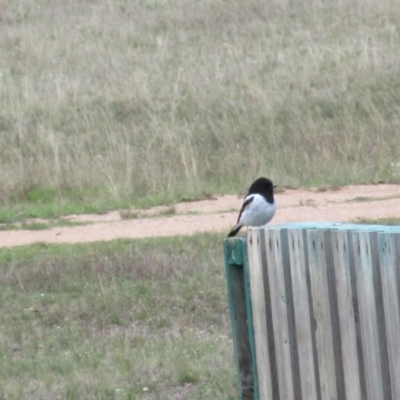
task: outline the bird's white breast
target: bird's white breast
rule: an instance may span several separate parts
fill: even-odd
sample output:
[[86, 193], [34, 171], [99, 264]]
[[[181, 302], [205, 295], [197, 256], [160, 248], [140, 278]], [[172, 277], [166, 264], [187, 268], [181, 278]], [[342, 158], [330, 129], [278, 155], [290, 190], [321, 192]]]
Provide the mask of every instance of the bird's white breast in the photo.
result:
[[246, 199], [253, 197], [253, 200], [248, 206], [242, 213], [240, 220], [241, 226], [259, 226], [267, 224], [273, 217], [275, 213], [276, 209], [276, 201], [272, 204], [268, 203], [262, 195], [256, 194], [251, 194]]

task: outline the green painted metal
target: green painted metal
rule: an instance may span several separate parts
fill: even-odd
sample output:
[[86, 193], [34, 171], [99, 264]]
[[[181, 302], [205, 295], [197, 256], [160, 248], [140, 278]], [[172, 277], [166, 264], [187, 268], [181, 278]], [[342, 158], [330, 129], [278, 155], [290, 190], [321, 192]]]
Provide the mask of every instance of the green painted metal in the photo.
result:
[[253, 321], [248, 269], [246, 242], [245, 238], [233, 238], [229, 239], [225, 239], [223, 244], [224, 250], [227, 285], [229, 302], [231, 326], [234, 345], [239, 395], [239, 400], [259, 400], [257, 373], [257, 367], [255, 349]]

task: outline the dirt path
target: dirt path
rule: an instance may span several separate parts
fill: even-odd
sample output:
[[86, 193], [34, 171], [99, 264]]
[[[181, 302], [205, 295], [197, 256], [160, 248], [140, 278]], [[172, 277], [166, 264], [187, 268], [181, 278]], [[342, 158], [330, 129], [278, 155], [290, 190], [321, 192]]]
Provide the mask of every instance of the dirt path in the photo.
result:
[[[157, 236], [190, 235], [198, 232], [211, 231], [217, 231], [228, 232], [235, 222], [244, 196], [222, 196], [211, 200], [177, 204], [174, 208], [175, 213], [167, 217], [161, 213], [169, 208], [159, 207], [148, 210], [133, 210], [139, 214], [141, 218], [129, 219], [122, 219], [120, 213], [116, 211], [103, 215], [82, 215], [65, 217], [68, 221], [77, 222], [87, 222], [86, 225], [71, 227], [58, 227], [46, 230], [28, 231], [30, 230], [0, 231], [0, 247], [9, 247], [31, 244], [35, 242], [58, 243], [69, 243], [98, 241], [119, 238], [143, 238]], [[400, 185], [366, 185], [343, 187], [337, 190], [322, 191], [314, 190], [287, 190], [283, 193], [277, 194], [278, 211], [271, 224], [287, 222], [316, 221], [335, 221], [339, 222], [352, 221], [363, 218], [373, 219], [391, 217], [400, 217]]]

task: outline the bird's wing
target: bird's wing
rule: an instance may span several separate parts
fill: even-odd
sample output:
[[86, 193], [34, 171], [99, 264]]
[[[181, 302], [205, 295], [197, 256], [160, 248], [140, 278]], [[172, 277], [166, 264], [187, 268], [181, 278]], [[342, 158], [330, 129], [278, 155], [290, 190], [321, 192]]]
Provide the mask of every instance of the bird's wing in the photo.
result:
[[235, 226], [228, 235], [228, 237], [234, 237], [240, 230], [242, 226], [242, 225], [240, 222], [243, 212], [247, 209], [252, 202], [253, 202], [255, 195], [250, 195], [246, 197], [241, 208], [238, 218], [237, 223]]
[[244, 201], [238, 217], [237, 224], [238, 225], [240, 220], [243, 213], [249, 206], [253, 201], [255, 197], [255, 195], [249, 195], [251, 196], [247, 196]]

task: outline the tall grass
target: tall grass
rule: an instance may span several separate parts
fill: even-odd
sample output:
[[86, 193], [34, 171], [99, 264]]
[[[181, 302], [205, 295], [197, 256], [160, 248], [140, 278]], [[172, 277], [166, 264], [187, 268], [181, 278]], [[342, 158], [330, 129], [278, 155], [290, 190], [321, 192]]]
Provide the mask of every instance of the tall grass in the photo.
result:
[[117, 202], [149, 196], [159, 201], [197, 195], [205, 191], [226, 192], [245, 188], [250, 180], [261, 174], [269, 176], [282, 185], [309, 185], [398, 180], [391, 166], [399, 160], [400, 103], [400, 4], [397, 0], [281, 1], [229, 1], [219, 0], [196, 2], [189, 0], [110, 1], [58, 0], [1, 0], [0, 6], [0, 202], [4, 205], [27, 199], [32, 191], [48, 190], [58, 200], [106, 201]]

